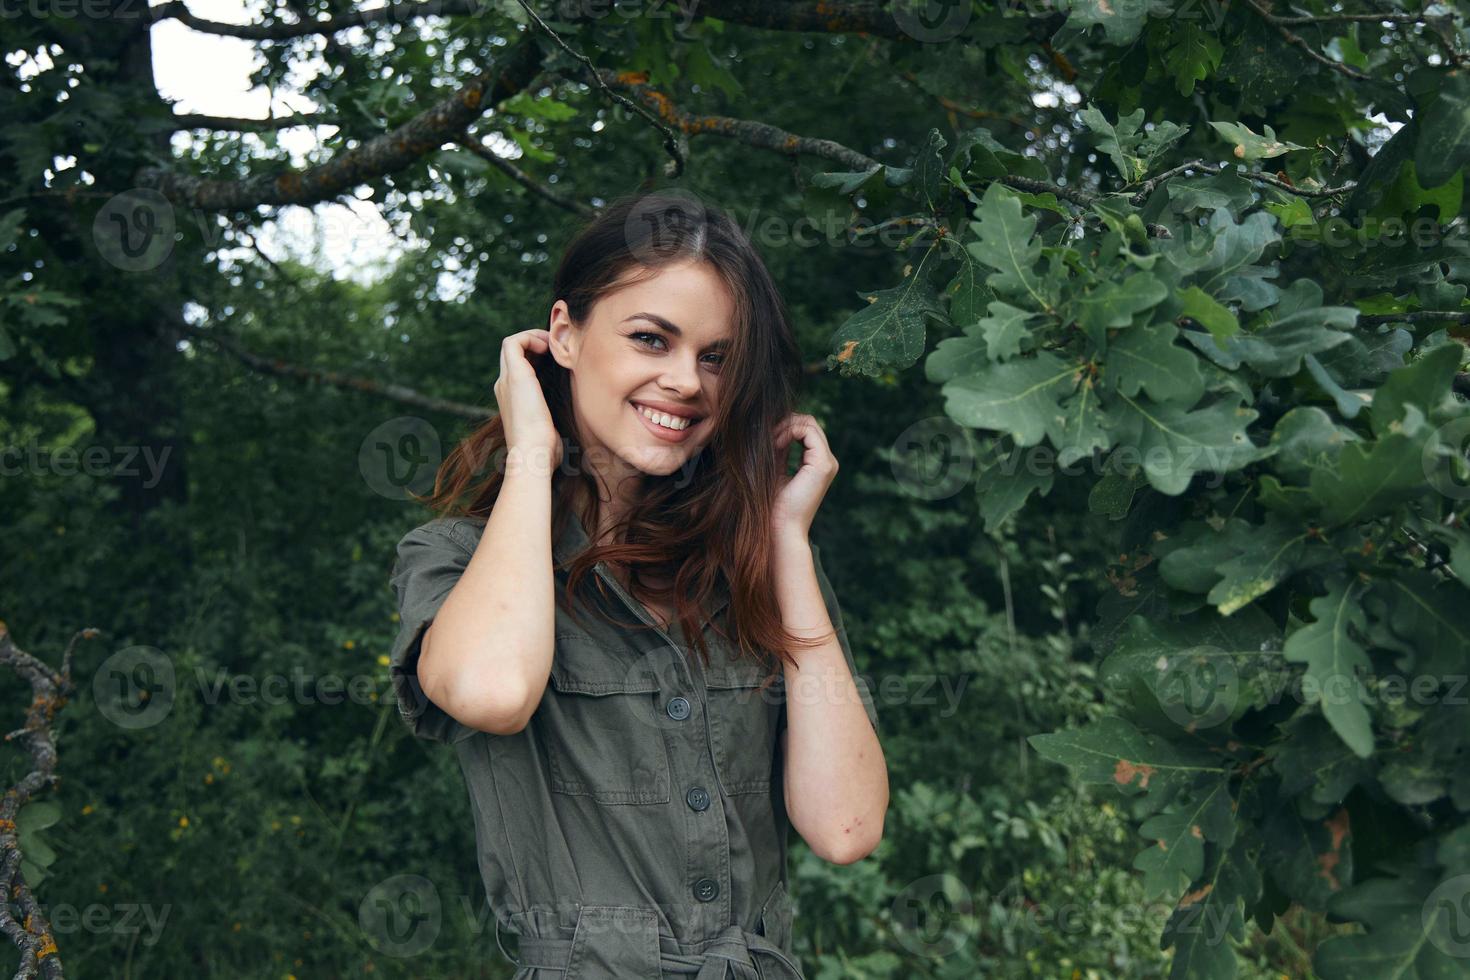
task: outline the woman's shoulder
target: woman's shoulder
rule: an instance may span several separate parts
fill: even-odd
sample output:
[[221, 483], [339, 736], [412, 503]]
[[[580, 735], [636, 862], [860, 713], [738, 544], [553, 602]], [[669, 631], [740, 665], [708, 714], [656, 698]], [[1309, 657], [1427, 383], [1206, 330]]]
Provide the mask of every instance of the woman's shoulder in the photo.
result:
[[450, 515], [436, 517], [421, 524], [404, 535], [403, 541], [415, 540], [424, 541], [449, 540], [473, 552], [485, 528], [486, 518], [468, 515]]

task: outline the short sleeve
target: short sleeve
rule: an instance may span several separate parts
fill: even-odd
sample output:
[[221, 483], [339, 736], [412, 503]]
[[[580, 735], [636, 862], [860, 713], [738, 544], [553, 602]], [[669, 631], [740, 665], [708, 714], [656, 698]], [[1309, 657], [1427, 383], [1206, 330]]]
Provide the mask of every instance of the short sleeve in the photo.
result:
[[812, 549], [815, 569], [818, 582], [831, 622], [836, 633], [849, 670], [868, 717], [876, 732], [881, 732], [872, 693], [865, 679], [858, 675], [848, 636], [838, 601], [832, 586], [822, 566], [819, 547], [813, 542]]
[[423, 635], [471, 559], [475, 545], [456, 533], [455, 525], [441, 518], [412, 530], [400, 540], [390, 580], [396, 596], [400, 627], [390, 654], [389, 672], [400, 715], [415, 736], [453, 743], [477, 733], [448, 715], [424, 695], [416, 673]]

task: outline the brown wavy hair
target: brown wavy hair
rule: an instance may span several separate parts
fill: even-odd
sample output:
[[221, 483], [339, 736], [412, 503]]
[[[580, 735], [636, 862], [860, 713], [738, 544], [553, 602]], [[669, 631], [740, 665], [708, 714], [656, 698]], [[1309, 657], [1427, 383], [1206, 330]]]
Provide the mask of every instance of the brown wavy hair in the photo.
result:
[[[599, 298], [621, 286], [647, 277], [663, 266], [692, 259], [709, 263], [729, 289], [735, 309], [734, 336], [722, 364], [720, 394], [710, 421], [714, 433], [699, 455], [671, 475], [643, 477], [644, 492], [617, 527], [616, 544], [589, 547], [570, 562], [563, 608], [570, 612], [578, 583], [602, 561], [628, 568], [629, 591], [640, 601], [673, 602], [680, 627], [708, 665], [710, 657], [694, 616], [707, 605], [721, 574], [730, 589], [730, 633], [715, 628], [741, 652], [766, 666], [769, 685], [792, 648], [824, 641], [795, 638], [782, 625], [772, 569], [771, 510], [786, 464], [773, 447], [773, 429], [793, 411], [804, 372], [785, 306], [757, 250], [725, 212], [683, 191], [624, 196], [607, 204], [571, 240], [558, 265], [548, 306], [565, 299], [572, 323], [582, 326]], [[455, 447], [437, 471], [433, 492], [419, 499], [443, 516], [489, 517], [503, 482], [507, 446], [503, 423], [497, 413]], [[582, 524], [595, 538], [600, 504], [595, 476], [578, 462], [581, 452], [572, 406], [570, 372], [548, 356], [533, 360], [555, 426], [563, 442], [563, 460], [552, 478], [552, 539], [558, 541], [574, 504], [578, 480], [585, 487]], [[643, 580], [640, 569], [674, 583], [658, 589]]]

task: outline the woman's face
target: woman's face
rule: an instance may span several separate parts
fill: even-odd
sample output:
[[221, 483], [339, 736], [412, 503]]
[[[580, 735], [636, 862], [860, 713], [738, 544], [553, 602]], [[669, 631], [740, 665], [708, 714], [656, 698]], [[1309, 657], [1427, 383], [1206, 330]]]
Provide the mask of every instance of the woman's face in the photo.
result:
[[[571, 372], [574, 413], [589, 465], [605, 478], [616, 497], [623, 479], [641, 474], [667, 476], [698, 456], [711, 437], [711, 420], [719, 394], [724, 349], [733, 339], [735, 308], [727, 288], [710, 263], [687, 261], [660, 267], [653, 276], [602, 295], [581, 327], [572, 326], [565, 301], [558, 300], [552, 308], [549, 327], [553, 357]], [[620, 493], [633, 493], [641, 481], [635, 480]]]

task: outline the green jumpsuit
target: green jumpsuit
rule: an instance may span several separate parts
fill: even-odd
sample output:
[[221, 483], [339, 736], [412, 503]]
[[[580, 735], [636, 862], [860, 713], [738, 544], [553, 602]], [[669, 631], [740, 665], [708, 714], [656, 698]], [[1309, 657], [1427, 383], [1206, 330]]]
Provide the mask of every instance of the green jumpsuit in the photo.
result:
[[[803, 980], [792, 951], [792, 911], [786, 874], [787, 820], [778, 737], [786, 722], [784, 678], [761, 691], [762, 669], [747, 659], [731, 659], [735, 648], [710, 625], [727, 626], [729, 592], [723, 587], [700, 623], [712, 663], [706, 670], [676, 622], [666, 631], [599, 563], [595, 570], [605, 592], [589, 576], [575, 602], [579, 622], [556, 607], [554, 653], [547, 690], [525, 729], [509, 736], [466, 728], [425, 698], [415, 676], [422, 635], [469, 561], [485, 528], [482, 517], [432, 519], [401, 538], [391, 579], [398, 601], [401, 628], [390, 656], [390, 672], [401, 716], [415, 735], [453, 744], [464, 775], [475, 821], [478, 864], [497, 926], [519, 936], [516, 980], [656, 980], [667, 977]], [[565, 588], [567, 561], [588, 546], [588, 534], [574, 513], [553, 548], [557, 592]], [[850, 671], [856, 671], [840, 611], [814, 544], [817, 578]], [[867, 685], [854, 678], [875, 731], [878, 718]], [[622, 621], [648, 623], [650, 630], [605, 622], [597, 608]]]

